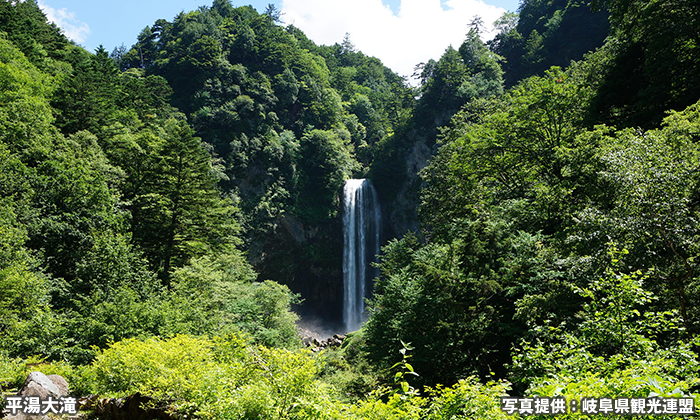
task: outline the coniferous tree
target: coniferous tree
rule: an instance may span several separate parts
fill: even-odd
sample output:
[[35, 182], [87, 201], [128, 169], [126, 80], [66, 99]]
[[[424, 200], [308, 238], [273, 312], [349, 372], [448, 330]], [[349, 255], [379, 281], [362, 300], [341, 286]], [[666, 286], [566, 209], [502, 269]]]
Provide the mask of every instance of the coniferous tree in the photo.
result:
[[184, 121], [169, 120], [164, 128], [164, 137], [161, 144], [150, 158], [155, 160], [143, 179], [142, 186], [134, 197], [132, 210], [134, 239], [142, 248], [154, 267], [167, 284], [171, 269], [185, 264], [191, 257], [201, 255], [229, 244], [233, 239], [233, 208], [219, 197], [209, 155], [202, 145], [201, 141]]
[[81, 48], [73, 48], [70, 53], [69, 59], [73, 67], [71, 74], [61, 85], [54, 96], [53, 105], [58, 111], [57, 124], [65, 134], [72, 134], [82, 130], [86, 130], [101, 137], [101, 130], [110, 124], [113, 112], [116, 108], [117, 99], [120, 95], [120, 87], [119, 72], [115, 63], [104, 48], [100, 46], [93, 56]]

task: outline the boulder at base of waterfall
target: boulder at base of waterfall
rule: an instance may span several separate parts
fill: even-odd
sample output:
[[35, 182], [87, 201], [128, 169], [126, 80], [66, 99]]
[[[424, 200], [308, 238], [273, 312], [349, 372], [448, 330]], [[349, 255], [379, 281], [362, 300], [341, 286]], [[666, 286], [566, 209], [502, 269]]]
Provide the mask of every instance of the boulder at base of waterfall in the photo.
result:
[[340, 347], [347, 336], [345, 335], [334, 334], [333, 336], [328, 338], [325, 340], [319, 342], [318, 340], [314, 339], [311, 343], [306, 346], [310, 347], [313, 352], [318, 352], [327, 348]]

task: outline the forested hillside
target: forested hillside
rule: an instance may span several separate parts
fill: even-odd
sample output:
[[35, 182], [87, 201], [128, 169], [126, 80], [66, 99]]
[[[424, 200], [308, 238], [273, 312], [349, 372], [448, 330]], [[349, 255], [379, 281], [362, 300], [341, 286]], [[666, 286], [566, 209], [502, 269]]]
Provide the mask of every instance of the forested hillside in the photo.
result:
[[601, 45], [609, 32], [609, 14], [606, 8], [591, 7], [590, 2], [565, 0], [523, 1], [517, 13], [506, 13], [496, 23], [497, 35], [488, 43], [491, 50], [502, 56], [504, 60], [502, 65], [506, 76], [506, 84], [509, 88], [526, 77], [540, 75], [552, 65], [565, 67], [573, 60], [580, 60], [584, 54]]
[[331, 47], [318, 47], [292, 26], [284, 27], [275, 23], [276, 9], [260, 15], [251, 7], [234, 8], [228, 1], [216, 1], [212, 7], [178, 15], [171, 23], [161, 19], [143, 30], [137, 43], [129, 51], [115, 51], [114, 58], [124, 72], [143, 71], [146, 75], [163, 77], [173, 89], [171, 103], [187, 116], [196, 133], [209, 145], [211, 154], [218, 162], [219, 188], [238, 205], [242, 234], [249, 260], [264, 277], [284, 282], [303, 295], [308, 304], [301, 308], [317, 308], [327, 318], [339, 315], [341, 274], [336, 263], [341, 258], [342, 240], [337, 222], [339, 196], [344, 178], [365, 176], [379, 142], [390, 134], [406, 118], [412, 106], [413, 94], [401, 78], [373, 58], [356, 51], [349, 38]]
[[[481, 19], [471, 20], [463, 43], [416, 67], [418, 88], [354, 46], [350, 34], [333, 46], [318, 46], [297, 28], [280, 22], [280, 11], [271, 5], [265, 13], [225, 0], [149, 24], [133, 46], [90, 52], [67, 40], [33, 0], [0, 2], [0, 392], [13, 393], [32, 369], [65, 375], [74, 394], [123, 398], [140, 392], [173, 418], [370, 419], [473, 419], [514, 418], [501, 409], [501, 396], [588, 398], [690, 398], [700, 405], [700, 254], [700, 77], [696, 4], [678, 0], [522, 1], [518, 11], [499, 18], [496, 37], [485, 43]], [[297, 328], [298, 313], [338, 327], [342, 292], [340, 197], [345, 179], [370, 177], [379, 192], [387, 227], [367, 325], [346, 337], [341, 347], [305, 350]], [[656, 418], [686, 414], [677, 408]], [[96, 418], [111, 418], [93, 405]]]

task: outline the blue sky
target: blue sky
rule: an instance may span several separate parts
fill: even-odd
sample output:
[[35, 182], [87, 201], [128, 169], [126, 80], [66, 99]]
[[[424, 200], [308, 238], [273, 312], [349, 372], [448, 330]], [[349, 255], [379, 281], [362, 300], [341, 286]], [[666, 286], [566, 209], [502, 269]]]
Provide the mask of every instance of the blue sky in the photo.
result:
[[[359, 50], [379, 58], [388, 66], [401, 75], [410, 76], [414, 65], [432, 58], [437, 60], [449, 45], [459, 46], [468, 30], [467, 24], [475, 14], [480, 16], [489, 25], [505, 11], [516, 11], [520, 0], [259, 0], [239, 2], [232, 0], [234, 6], [251, 5], [261, 12], [272, 2], [285, 14], [281, 17], [286, 24], [293, 24], [303, 30], [315, 43], [328, 45], [341, 42], [346, 32]], [[189, 11], [201, 6], [210, 6], [213, 0], [131, 0], [109, 1], [81, 0], [37, 0], [47, 17], [61, 27], [67, 36], [92, 52], [101, 44], [109, 51], [122, 44], [131, 47], [141, 29], [161, 18], [171, 20], [181, 11]]]

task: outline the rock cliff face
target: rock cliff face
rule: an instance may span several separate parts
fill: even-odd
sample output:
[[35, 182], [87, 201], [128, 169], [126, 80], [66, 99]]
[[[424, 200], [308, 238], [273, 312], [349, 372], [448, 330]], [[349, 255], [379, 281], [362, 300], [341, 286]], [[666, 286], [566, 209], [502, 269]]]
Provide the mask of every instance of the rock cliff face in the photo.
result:
[[392, 142], [381, 154], [371, 167], [372, 181], [376, 188], [381, 202], [384, 218], [384, 238], [402, 237], [409, 231], [419, 234], [421, 228], [417, 211], [420, 201], [420, 191], [423, 186], [419, 173], [428, 163], [437, 148], [435, 141], [435, 134], [429, 130], [413, 128], [405, 131]]
[[403, 237], [407, 232], [411, 231], [418, 234], [420, 230], [420, 224], [417, 211], [420, 201], [420, 190], [423, 185], [419, 173], [427, 164], [433, 154], [424, 137], [413, 132], [408, 135], [408, 144], [404, 151], [405, 167], [404, 182], [396, 187], [396, 193], [393, 199], [385, 205], [389, 210], [388, 215], [388, 223], [391, 228], [391, 237]]
[[[300, 294], [303, 302], [294, 309], [304, 318], [322, 320], [326, 328], [338, 331], [342, 330], [343, 284], [342, 262], [343, 246], [342, 214], [339, 208], [336, 218], [314, 225], [309, 225], [299, 218], [291, 215], [285, 215], [277, 218], [274, 228], [265, 236], [251, 240], [248, 251], [248, 259], [258, 272], [260, 280], [270, 279], [286, 285], [295, 293]], [[398, 178], [400, 182], [384, 183], [380, 180], [372, 180], [375, 185], [379, 184], [384, 188], [377, 188], [383, 216], [383, 246], [390, 238], [401, 237], [410, 231], [420, 233], [420, 226], [417, 211], [422, 183], [419, 173], [427, 164], [433, 152], [424, 137], [412, 132], [400, 153], [402, 172]]]
[[286, 215], [277, 219], [275, 227], [271, 234], [252, 242], [249, 251], [249, 260], [258, 271], [260, 279], [270, 279], [286, 285], [295, 293], [300, 294], [303, 302], [294, 309], [304, 318], [316, 318], [322, 320], [328, 328], [342, 328], [343, 289], [342, 266], [343, 241], [342, 224], [339, 216], [314, 226], [305, 225], [300, 219], [293, 216]]
[[[248, 259], [258, 272], [260, 280], [270, 279], [286, 285], [295, 293], [300, 293], [303, 303], [294, 308], [303, 318], [323, 321], [324, 326], [329, 330], [340, 331], [343, 327], [342, 315], [343, 303], [343, 277], [342, 268], [343, 246], [342, 213], [338, 208], [338, 215], [334, 218], [313, 226], [292, 215], [284, 215], [276, 219], [274, 228], [265, 236], [251, 240], [248, 251]], [[420, 233], [420, 226], [417, 211], [422, 183], [419, 173], [427, 164], [433, 152], [425, 135], [412, 130], [407, 136], [396, 157], [400, 162], [401, 173], [395, 179], [400, 182], [383, 182], [379, 179], [371, 179], [377, 188], [382, 210], [383, 219], [382, 245], [392, 238], [401, 237], [410, 231]]]

